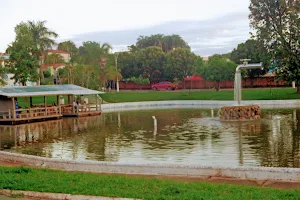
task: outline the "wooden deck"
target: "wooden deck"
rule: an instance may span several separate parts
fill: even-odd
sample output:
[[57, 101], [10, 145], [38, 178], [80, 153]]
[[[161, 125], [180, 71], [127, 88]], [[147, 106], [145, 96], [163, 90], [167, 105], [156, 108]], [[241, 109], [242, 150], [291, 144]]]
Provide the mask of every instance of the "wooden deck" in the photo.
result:
[[81, 117], [90, 116], [101, 115], [101, 109], [99, 106], [93, 105], [89, 105], [79, 106], [75, 109], [72, 105], [63, 105], [61, 106], [54, 106], [33, 108], [21, 109], [11, 110], [3, 112], [4, 111], [0, 112], [0, 124], [4, 124], [15, 125], [24, 123], [28, 123], [48, 120], [57, 119], [64, 117]]
[[101, 112], [99, 111], [90, 111], [92, 112], [87, 112], [71, 113], [65, 113], [64, 112], [63, 117], [79, 117], [92, 116], [101, 115]]
[[92, 116], [101, 115], [101, 111], [100, 107], [99, 107], [95, 105], [87, 105], [77, 106], [79, 107], [75, 109], [72, 105], [66, 105], [62, 106], [62, 115], [65, 117], [77, 117]]
[[34, 122], [38, 121], [42, 121], [52, 119], [58, 119], [62, 117], [63, 116], [61, 113], [61, 108], [58, 106], [52, 106], [50, 107], [46, 107], [22, 109], [18, 109], [14, 111], [10, 110], [7, 112], [1, 112], [0, 123], [1, 124], [13, 124], [11, 125], [17, 124]]

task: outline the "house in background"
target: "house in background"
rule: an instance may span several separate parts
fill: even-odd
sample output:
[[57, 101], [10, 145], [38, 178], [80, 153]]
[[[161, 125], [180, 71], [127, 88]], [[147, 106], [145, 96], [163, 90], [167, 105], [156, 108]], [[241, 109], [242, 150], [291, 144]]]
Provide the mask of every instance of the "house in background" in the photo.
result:
[[43, 61], [47, 60], [47, 57], [51, 55], [56, 54], [60, 56], [63, 60], [63, 62], [52, 62], [52, 64], [48, 64], [43, 62], [40, 69], [43, 71], [49, 71], [51, 75], [51, 76], [55, 76], [57, 72], [59, 69], [63, 69], [65, 67], [65, 63], [69, 63], [71, 59], [71, 57], [70, 53], [65, 51], [59, 50], [47, 50], [45, 54], [46, 56], [46, 58], [45, 59], [43, 55], [41, 58]]
[[3, 67], [4, 67], [4, 61], [8, 59], [9, 59], [9, 54], [5, 53], [1, 53], [0, 51], [0, 66]]
[[70, 62], [71, 58], [71, 57], [70, 53], [65, 51], [59, 50], [47, 50], [46, 53], [47, 57], [48, 56], [52, 54], [56, 54], [60, 55], [63, 59], [65, 63], [66, 63]]

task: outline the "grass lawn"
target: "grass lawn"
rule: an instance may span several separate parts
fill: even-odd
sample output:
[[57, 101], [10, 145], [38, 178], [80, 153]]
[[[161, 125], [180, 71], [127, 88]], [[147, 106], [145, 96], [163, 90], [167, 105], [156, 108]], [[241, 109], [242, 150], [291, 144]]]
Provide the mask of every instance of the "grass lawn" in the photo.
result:
[[[130, 92], [110, 93], [102, 94], [101, 96], [103, 100], [110, 103], [127, 102], [150, 101], [176, 100], [233, 100], [233, 90], [226, 90], [218, 92], [214, 91], [196, 91], [198, 92], [193, 91], [189, 92], [188, 90], [184, 91], [180, 90], [181, 91], [156, 91]], [[273, 100], [296, 99], [300, 99], [300, 94], [296, 94], [296, 89], [290, 88], [280, 88], [264, 89], [258, 88], [260, 89], [244, 89], [242, 93], [244, 100]]]
[[[18, 102], [19, 104], [22, 108], [29, 107], [30, 102], [29, 98], [18, 98]], [[33, 104], [43, 104], [44, 102], [44, 97], [42, 96], [36, 96], [38, 97], [33, 97], [32, 100]], [[54, 103], [57, 104], [57, 97], [55, 96], [47, 96], [47, 105]], [[66, 104], [67, 102], [68, 97], [64, 96], [65, 102]]]
[[284, 190], [246, 186], [239, 186], [227, 184], [216, 184], [200, 182], [189, 182], [166, 180], [151, 178], [132, 177], [115, 175], [110, 175], [83, 173], [67, 172], [44, 169], [37, 169], [21, 167], [8, 167], [0, 166], [0, 189], [25, 190], [43, 192], [64, 193], [88, 195], [116, 197], [136, 198], [147, 199], [176, 199], [180, 200], [221, 199], [236, 200], [245, 199], [268, 199], [280, 199], [300, 199], [300, 190]]

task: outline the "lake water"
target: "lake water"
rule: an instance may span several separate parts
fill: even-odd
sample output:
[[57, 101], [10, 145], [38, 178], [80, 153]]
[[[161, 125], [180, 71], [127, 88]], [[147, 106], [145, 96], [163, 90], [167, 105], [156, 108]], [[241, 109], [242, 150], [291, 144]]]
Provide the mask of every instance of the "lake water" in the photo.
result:
[[[0, 126], [0, 146], [1, 150], [46, 157], [79, 160], [89, 160], [108, 161], [124, 163], [174, 163], [227, 166], [257, 166], [280, 167], [300, 167], [300, 110], [287, 109], [283, 110], [263, 110], [261, 120], [244, 122], [220, 122], [217, 117], [212, 117], [210, 110], [197, 109], [178, 109], [135, 111], [105, 113], [101, 116], [82, 118], [70, 118], [59, 120], [15, 126]], [[154, 131], [152, 115], [157, 117], [157, 135]]]

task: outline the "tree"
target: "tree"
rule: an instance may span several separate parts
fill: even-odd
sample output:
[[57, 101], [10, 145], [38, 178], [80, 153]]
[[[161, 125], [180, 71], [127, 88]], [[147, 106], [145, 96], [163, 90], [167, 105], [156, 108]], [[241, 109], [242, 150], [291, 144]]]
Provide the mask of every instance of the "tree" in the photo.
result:
[[205, 67], [203, 74], [202, 74], [205, 79], [208, 80], [216, 81], [216, 90], [219, 91], [220, 89], [220, 81], [227, 80], [233, 80], [234, 78], [235, 71], [236, 65], [235, 63], [229, 60], [224, 58], [220, 55], [214, 55], [210, 57]]
[[[35, 49], [37, 49], [38, 50], [34, 52], [33, 56], [38, 60], [40, 59], [40, 56], [44, 54], [45, 50], [52, 48], [52, 47], [55, 43], [55, 38], [57, 38], [58, 34], [53, 31], [52, 31], [46, 27], [46, 21], [28, 21], [26, 22], [22, 22], [15, 27], [16, 39], [17, 43], [19, 41], [24, 41], [24, 40], [33, 45]], [[43, 79], [43, 73], [40, 73], [40, 78]], [[40, 68], [36, 69], [41, 72]]]
[[120, 52], [118, 58], [118, 68], [119, 68], [124, 79], [127, 79], [133, 77], [138, 77], [141, 73], [142, 75], [142, 68], [138, 66], [135, 53], [127, 52]]
[[177, 35], [174, 35], [174, 34], [170, 36], [164, 36], [162, 40], [163, 51], [167, 53], [168, 52], [173, 50], [177, 48], [185, 48], [190, 49], [190, 48], [187, 43], [183, 40], [181, 36]]
[[297, 86], [297, 92], [300, 93], [300, 41], [300, 19], [299, 15], [300, 9], [300, 1], [296, 0], [252, 0], [249, 7], [250, 11], [250, 22], [252, 27], [256, 32], [256, 38], [263, 43], [264, 47], [268, 50], [273, 59], [273, 64], [279, 78], [290, 82], [295, 81]]
[[188, 49], [182, 48], [178, 48], [174, 50], [167, 53], [166, 60], [166, 72], [165, 72], [170, 80], [174, 80], [176, 78], [180, 80], [182, 80], [186, 77], [195, 73], [197, 63], [199, 64], [202, 60], [202, 58], [198, 56], [193, 53]]
[[6, 61], [6, 68], [7, 66], [9, 72], [14, 74], [13, 79], [15, 79], [15, 83], [19, 82], [23, 85], [26, 85], [27, 80], [28, 81], [37, 81], [38, 79], [38, 74], [37, 69], [39, 68], [38, 59], [34, 56], [38, 51], [38, 49], [32, 43], [28, 43], [27, 44], [25, 40], [23, 41], [14, 41], [11, 47], [11, 52], [9, 58], [10, 59]]
[[112, 48], [109, 44], [105, 43], [102, 46], [100, 43], [92, 41], [86, 41], [88, 42], [83, 42], [83, 45], [79, 47], [79, 53], [80, 57], [78, 61], [80, 63], [96, 65], [98, 65], [101, 57], [106, 57], [109, 53]]
[[136, 46], [132, 45], [130, 46], [130, 50], [136, 51], [136, 47], [138, 49], [148, 48], [146, 47], [155, 46], [160, 47], [163, 51], [164, 52], [166, 53], [175, 49], [176, 48], [190, 48], [186, 42], [178, 35], [170, 35], [166, 36], [162, 34], [155, 34], [157, 35], [145, 36], [139, 36], [138, 40], [137, 38]]
[[0, 86], [2, 86], [6, 85], [6, 81], [4, 79], [5, 67], [1, 66], [1, 63], [4, 62], [4, 58], [1, 57], [1, 54], [0, 57]]
[[154, 47], [148, 47], [139, 51], [136, 56], [137, 62], [137, 66], [141, 68], [143, 74], [141, 75], [145, 78], [149, 78], [152, 81], [160, 81], [164, 76], [163, 66], [164, 64], [165, 59], [165, 55], [161, 48], [153, 46]]
[[142, 85], [146, 85], [151, 83], [150, 82], [149, 78], [144, 78], [140, 75], [139, 77], [133, 77], [128, 80], [131, 81], [137, 84], [138, 86], [139, 84], [140, 89], [142, 89]]
[[71, 57], [71, 59], [78, 54], [78, 49], [75, 44], [74, 42], [69, 40], [69, 41], [60, 42], [58, 45], [57, 49], [60, 50], [62, 50], [70, 53]]
[[52, 53], [54, 54], [47, 55], [45, 61], [46, 64], [51, 64], [64, 63], [64, 59], [60, 54]]
[[251, 62], [256, 63], [258, 63], [263, 62], [264, 70], [258, 69], [247, 70], [247, 73], [248, 77], [252, 78], [257, 76], [264, 75], [268, 70], [269, 65], [270, 67], [270, 59], [271, 59], [267, 52], [267, 50], [263, 45], [262, 43], [257, 40], [252, 39], [248, 39], [245, 43], [238, 44], [237, 48], [236, 48], [232, 51], [230, 55], [230, 59], [236, 63], [240, 63], [241, 58], [242, 59], [251, 59]]

